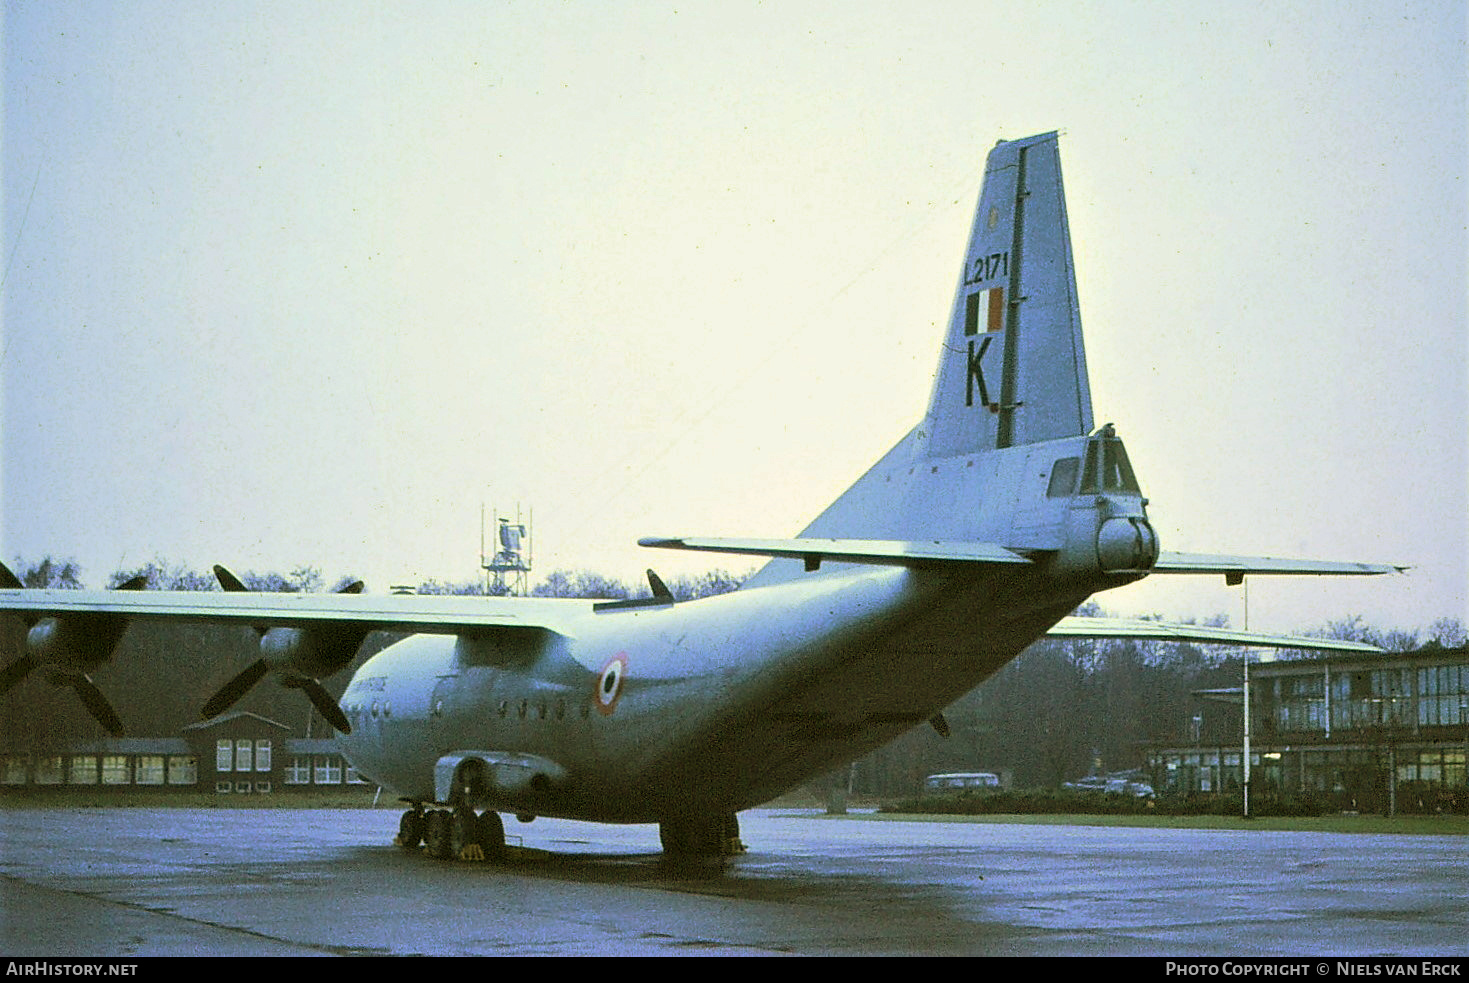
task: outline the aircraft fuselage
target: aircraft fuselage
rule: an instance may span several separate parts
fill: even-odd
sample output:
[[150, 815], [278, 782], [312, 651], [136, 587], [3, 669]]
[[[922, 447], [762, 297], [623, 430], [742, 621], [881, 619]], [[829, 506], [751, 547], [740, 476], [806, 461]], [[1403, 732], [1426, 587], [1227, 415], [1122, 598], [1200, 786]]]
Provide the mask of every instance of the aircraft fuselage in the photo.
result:
[[1103, 571], [1104, 529], [1124, 515], [1146, 520], [1136, 491], [1083, 491], [1082, 462], [1096, 437], [983, 455], [984, 471], [955, 458], [953, 497], [977, 501], [986, 485], [993, 494], [1029, 498], [1022, 531], [1007, 530], [1011, 545], [1034, 553], [1033, 562], [1007, 571], [837, 564], [771, 576], [767, 584], [697, 601], [620, 606], [568, 601], [535, 628], [484, 636], [413, 636], [384, 650], [361, 666], [340, 701], [353, 729], [341, 738], [344, 752], [360, 772], [414, 802], [459, 802], [503, 812], [625, 822], [653, 822], [677, 814], [723, 815], [758, 804], [873, 749], [926, 720], [1002, 666], [1093, 593], [1143, 576], [1152, 554], [1122, 570]]

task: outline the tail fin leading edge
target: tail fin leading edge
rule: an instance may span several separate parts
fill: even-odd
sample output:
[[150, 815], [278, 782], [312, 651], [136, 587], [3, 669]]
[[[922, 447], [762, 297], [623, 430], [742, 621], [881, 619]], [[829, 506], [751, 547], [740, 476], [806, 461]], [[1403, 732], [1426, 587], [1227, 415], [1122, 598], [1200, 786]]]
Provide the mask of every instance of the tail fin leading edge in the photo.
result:
[[1056, 132], [998, 144], [988, 155], [985, 176], [924, 427], [926, 457], [940, 458], [1090, 433], [1093, 423], [1068, 223], [1061, 176]]

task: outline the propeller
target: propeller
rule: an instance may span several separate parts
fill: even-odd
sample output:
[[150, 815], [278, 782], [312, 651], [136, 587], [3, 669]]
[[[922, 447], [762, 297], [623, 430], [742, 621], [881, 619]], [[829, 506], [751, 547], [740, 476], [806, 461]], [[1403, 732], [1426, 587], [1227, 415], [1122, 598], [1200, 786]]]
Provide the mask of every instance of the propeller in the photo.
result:
[[[200, 713], [207, 720], [227, 711], [268, 674], [276, 673], [282, 686], [302, 690], [321, 716], [341, 733], [351, 733], [350, 723], [336, 702], [320, 683], [320, 679], [347, 667], [370, 629], [352, 625], [327, 625], [317, 629], [255, 626], [262, 655], [221, 687], [205, 704]], [[230, 592], [249, 592], [250, 588], [223, 566], [215, 565], [213, 570], [223, 590]], [[360, 594], [364, 588], [363, 582], [355, 581], [337, 590], [343, 594]]]
[[[7, 693], [34, 670], [45, 667], [52, 682], [72, 688], [90, 715], [113, 737], [123, 736], [124, 729], [119, 716], [88, 674], [88, 670], [104, 663], [110, 658], [127, 625], [126, 619], [117, 615], [85, 613], [65, 617], [48, 617], [29, 619], [25, 653], [0, 671], [0, 695]], [[9, 568], [0, 563], [0, 589], [24, 589], [24, 585]], [[146, 576], [138, 575], [117, 586], [118, 590], [146, 590]]]

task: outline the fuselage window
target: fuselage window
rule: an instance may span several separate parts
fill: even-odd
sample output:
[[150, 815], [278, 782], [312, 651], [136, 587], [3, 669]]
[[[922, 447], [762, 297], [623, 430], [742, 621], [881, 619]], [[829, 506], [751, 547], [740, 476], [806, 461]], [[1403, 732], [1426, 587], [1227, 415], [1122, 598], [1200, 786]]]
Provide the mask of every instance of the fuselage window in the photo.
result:
[[1075, 489], [1077, 476], [1080, 466], [1080, 458], [1071, 457], [1058, 460], [1054, 464], [1047, 491], [1047, 497], [1053, 498], [1070, 496]]

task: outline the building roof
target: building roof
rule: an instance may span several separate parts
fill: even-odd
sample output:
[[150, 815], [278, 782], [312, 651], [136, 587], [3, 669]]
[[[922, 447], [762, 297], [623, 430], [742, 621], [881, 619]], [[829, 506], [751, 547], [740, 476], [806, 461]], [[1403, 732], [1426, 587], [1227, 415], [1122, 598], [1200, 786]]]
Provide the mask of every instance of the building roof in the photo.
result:
[[213, 719], [187, 725], [182, 728], [183, 733], [188, 733], [207, 730], [233, 722], [241, 718], [250, 718], [261, 723], [289, 732], [293, 729], [289, 726], [248, 711], [235, 711]]

